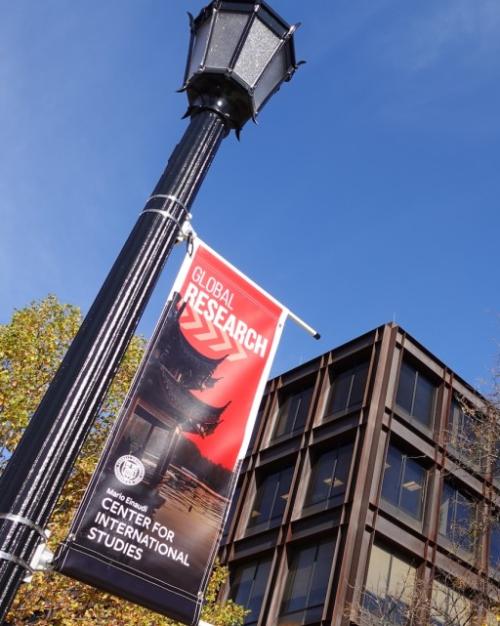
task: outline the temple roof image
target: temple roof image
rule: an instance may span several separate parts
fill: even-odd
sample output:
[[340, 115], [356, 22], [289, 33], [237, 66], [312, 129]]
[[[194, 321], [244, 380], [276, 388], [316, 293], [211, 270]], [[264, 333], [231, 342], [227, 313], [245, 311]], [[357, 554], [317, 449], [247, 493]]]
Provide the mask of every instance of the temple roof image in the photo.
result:
[[205, 437], [213, 433], [221, 421], [221, 415], [230, 403], [220, 407], [213, 406], [204, 402], [194, 395], [191, 390], [199, 391], [215, 386], [220, 379], [212, 376], [216, 369], [224, 360], [226, 356], [214, 359], [203, 355], [192, 346], [182, 333], [179, 320], [185, 308], [185, 303], [177, 307], [180, 298], [180, 294], [175, 294], [168, 311], [164, 325], [156, 341], [155, 349], [140, 383], [139, 394], [177, 421], [182, 431]]
[[210, 358], [197, 351], [186, 339], [180, 327], [180, 318], [187, 304], [183, 303], [177, 310], [175, 299], [172, 308], [174, 313], [169, 313], [167, 324], [158, 341], [158, 347], [160, 351], [159, 360], [183, 386], [192, 389], [202, 389], [206, 387], [213, 387], [219, 379], [213, 378], [212, 375], [217, 367], [225, 360], [225, 355], [219, 358]]

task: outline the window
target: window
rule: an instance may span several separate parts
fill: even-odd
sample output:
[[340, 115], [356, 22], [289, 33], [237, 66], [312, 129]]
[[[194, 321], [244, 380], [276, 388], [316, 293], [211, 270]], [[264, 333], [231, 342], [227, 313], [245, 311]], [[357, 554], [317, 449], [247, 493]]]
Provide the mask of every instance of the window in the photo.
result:
[[449, 424], [449, 443], [459, 450], [465, 445], [470, 450], [471, 444], [475, 443], [477, 431], [477, 420], [469, 413], [464, 411], [463, 405], [454, 399], [451, 405]]
[[345, 493], [353, 450], [353, 444], [344, 446], [323, 452], [313, 463], [308, 489], [304, 504], [305, 509], [323, 510], [337, 503], [342, 500]]
[[430, 613], [432, 626], [461, 626], [472, 623], [472, 607], [470, 601], [463, 595], [437, 580], [434, 580], [432, 590], [431, 609]]
[[269, 527], [281, 520], [287, 503], [293, 472], [293, 467], [288, 467], [258, 479], [257, 490], [248, 525], [248, 528], [254, 528], [258, 526], [265, 525]]
[[224, 544], [227, 539], [229, 532], [236, 510], [241, 491], [241, 486], [238, 485], [235, 490], [230, 504], [228, 513], [225, 521], [222, 538], [222, 541]]
[[456, 547], [471, 552], [474, 544], [475, 504], [459, 490], [449, 483], [445, 482], [441, 499], [439, 526], [439, 533], [449, 539]]
[[385, 467], [382, 491], [382, 498], [391, 504], [417, 519], [421, 521], [425, 494], [426, 478], [427, 471], [410, 456], [406, 455], [391, 444], [388, 451]]
[[396, 400], [397, 405], [401, 408], [409, 415], [414, 417], [420, 422], [427, 426], [431, 426], [434, 412], [434, 401], [436, 388], [434, 384], [412, 366], [405, 362], [403, 362], [401, 367], [399, 383]]
[[260, 405], [255, 421], [252, 432], [246, 452], [246, 456], [252, 453], [263, 416], [267, 398], [264, 397]]
[[490, 572], [496, 575], [500, 575], [500, 522], [496, 520], [492, 522], [490, 529], [489, 563], [490, 567]]
[[244, 621], [244, 625], [249, 625], [256, 624], [258, 620], [270, 570], [271, 563], [271, 559], [264, 559], [240, 566], [236, 569], [231, 577], [231, 587], [230, 596], [234, 602], [243, 606], [250, 611]]
[[330, 394], [328, 400], [325, 415], [333, 415], [360, 408], [362, 405], [368, 370], [368, 363], [365, 362], [347, 370], [336, 374], [334, 370], [331, 374], [332, 380]]
[[[494, 445], [494, 451], [491, 470], [492, 472], [492, 476], [493, 480], [498, 481], [500, 480], [500, 441], [496, 441]], [[498, 432], [498, 425], [493, 432]]]
[[471, 409], [464, 408], [462, 404], [454, 398], [451, 405], [450, 415], [448, 427], [448, 439], [450, 446], [452, 446], [462, 462], [471, 464], [481, 465], [482, 461], [486, 460], [487, 454], [484, 443], [484, 436], [481, 437], [481, 421], [480, 416]]
[[302, 389], [293, 391], [285, 390], [279, 393], [279, 408], [276, 428], [272, 439], [278, 439], [284, 436], [299, 432], [304, 429], [307, 417], [313, 389], [312, 385]]
[[294, 549], [292, 556], [277, 626], [299, 626], [319, 621], [322, 615], [333, 558], [334, 541], [326, 540], [316, 545]]
[[363, 601], [363, 608], [385, 624], [411, 624], [411, 607], [414, 600], [416, 571], [413, 566], [377, 545], [372, 545]]

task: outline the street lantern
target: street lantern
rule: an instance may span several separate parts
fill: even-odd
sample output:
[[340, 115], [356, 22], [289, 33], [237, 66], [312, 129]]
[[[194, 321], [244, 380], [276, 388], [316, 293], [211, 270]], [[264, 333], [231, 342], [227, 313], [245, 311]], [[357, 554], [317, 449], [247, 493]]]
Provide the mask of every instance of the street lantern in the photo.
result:
[[293, 34], [298, 26], [290, 26], [263, 1], [250, 0], [237, 2], [218, 0], [204, 9], [196, 19], [191, 16], [191, 41], [183, 90], [187, 91], [190, 107], [188, 113], [208, 107], [225, 116], [232, 127], [239, 131], [249, 118], [254, 119], [268, 100], [279, 88], [284, 81], [290, 80], [296, 68]]
[[22, 580], [32, 567], [34, 555], [45, 538], [44, 528], [89, 432], [106, 393], [167, 259], [190, 217], [191, 206], [223, 139], [233, 129], [238, 133], [249, 119], [254, 119], [267, 101], [283, 82], [290, 79], [296, 69], [293, 39], [294, 27], [290, 27], [264, 2], [243, 0], [232, 2], [215, 0], [191, 24], [191, 42], [184, 87], [188, 97], [190, 122], [107, 277], [13, 455], [0, 479], [0, 624], [7, 613]]

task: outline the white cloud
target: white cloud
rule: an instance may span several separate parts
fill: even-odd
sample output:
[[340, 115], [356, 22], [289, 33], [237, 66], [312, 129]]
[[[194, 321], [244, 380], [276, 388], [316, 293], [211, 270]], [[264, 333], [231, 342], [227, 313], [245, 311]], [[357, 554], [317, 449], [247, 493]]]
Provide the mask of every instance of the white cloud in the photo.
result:
[[432, 68], [450, 55], [454, 61], [466, 67], [473, 67], [486, 62], [498, 64], [497, 52], [500, 48], [500, 0], [435, 0], [431, 5], [427, 4], [427, 11], [416, 16], [408, 22], [408, 27], [390, 32], [387, 50], [393, 62], [410, 70], [424, 70]]

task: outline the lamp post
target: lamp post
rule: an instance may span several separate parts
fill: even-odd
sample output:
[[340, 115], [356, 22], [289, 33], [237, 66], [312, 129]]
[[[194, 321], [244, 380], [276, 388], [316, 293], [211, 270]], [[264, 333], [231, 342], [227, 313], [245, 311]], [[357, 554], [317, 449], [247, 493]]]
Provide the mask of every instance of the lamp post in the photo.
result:
[[4, 617], [44, 535], [44, 529], [57, 499], [77, 457], [163, 267], [179, 235], [182, 224], [188, 219], [191, 206], [223, 138], [233, 129], [238, 133], [249, 119], [254, 119], [267, 101], [296, 70], [293, 37], [295, 27], [290, 27], [264, 1], [254, 0], [225, 1], [216, 0], [204, 9], [196, 19], [191, 18], [191, 41], [183, 89], [188, 96], [190, 123], [139, 217], [38, 408], [34, 414], [0, 481], [0, 621]]

